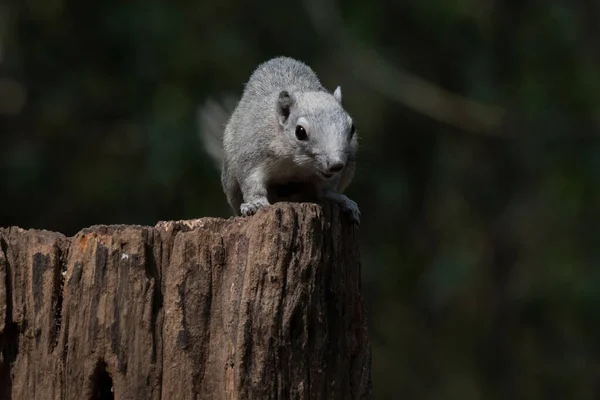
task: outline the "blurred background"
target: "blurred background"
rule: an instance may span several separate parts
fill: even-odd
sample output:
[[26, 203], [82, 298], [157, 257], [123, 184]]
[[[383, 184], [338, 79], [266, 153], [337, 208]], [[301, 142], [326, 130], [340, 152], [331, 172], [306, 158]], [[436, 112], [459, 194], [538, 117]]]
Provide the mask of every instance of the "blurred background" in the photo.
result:
[[6, 0], [0, 4], [0, 225], [53, 230], [72, 235], [88, 225], [120, 223], [153, 225], [158, 221], [230, 215], [215, 166], [203, 146], [196, 111], [207, 98], [238, 97], [254, 67], [275, 55], [289, 55], [310, 64], [330, 90], [341, 84], [345, 106], [354, 118], [361, 141], [357, 175], [347, 194], [359, 204], [363, 215], [360, 231], [364, 286], [373, 350], [373, 386], [376, 399], [596, 399], [600, 397], [600, 231], [600, 3], [589, 0], [506, 1], [477, 0], [245, 2], [237, 0], [205, 1], [200, 0], [140, 1]]

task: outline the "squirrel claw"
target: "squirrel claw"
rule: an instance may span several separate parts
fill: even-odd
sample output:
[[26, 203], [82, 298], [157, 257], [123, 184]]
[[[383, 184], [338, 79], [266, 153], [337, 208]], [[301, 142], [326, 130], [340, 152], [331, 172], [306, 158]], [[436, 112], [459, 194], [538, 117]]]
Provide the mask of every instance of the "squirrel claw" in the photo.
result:
[[269, 205], [268, 201], [264, 200], [255, 200], [257, 201], [253, 201], [241, 204], [240, 209], [241, 215], [245, 217], [253, 215], [261, 208]]
[[358, 225], [360, 225], [360, 219], [361, 213], [357, 204], [357, 203], [352, 200], [348, 198], [347, 198], [342, 202], [340, 204], [342, 211], [348, 214], [353, 222], [354, 222]]
[[325, 199], [338, 204], [342, 212], [348, 214], [353, 222], [360, 226], [360, 221], [361, 213], [358, 206], [356, 202], [344, 195], [336, 192], [330, 191], [326, 191], [324, 195], [324, 199]]
[[356, 203], [352, 202], [354, 204], [343, 204], [342, 206], [342, 210], [347, 213], [348, 213], [352, 221], [358, 225], [360, 225], [360, 218], [361, 214]]

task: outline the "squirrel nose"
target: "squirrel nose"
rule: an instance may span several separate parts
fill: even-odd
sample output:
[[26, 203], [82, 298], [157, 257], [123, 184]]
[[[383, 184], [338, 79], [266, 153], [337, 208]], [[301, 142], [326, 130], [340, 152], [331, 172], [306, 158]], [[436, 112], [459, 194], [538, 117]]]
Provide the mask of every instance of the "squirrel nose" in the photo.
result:
[[344, 163], [340, 161], [339, 161], [332, 163], [329, 167], [329, 172], [334, 173], [341, 171], [344, 167]]

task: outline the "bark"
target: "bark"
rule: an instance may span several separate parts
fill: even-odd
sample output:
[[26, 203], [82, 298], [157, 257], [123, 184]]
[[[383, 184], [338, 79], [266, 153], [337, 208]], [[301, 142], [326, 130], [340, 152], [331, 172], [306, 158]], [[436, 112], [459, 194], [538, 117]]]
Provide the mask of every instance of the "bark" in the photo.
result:
[[362, 298], [357, 230], [335, 206], [280, 203], [260, 211], [252, 218], [204, 218], [190, 221], [162, 222], [155, 226], [92, 226], [69, 238], [54, 232], [8, 228], [0, 230], [0, 399], [369, 399], [371, 388], [370, 365], [371, 356]]

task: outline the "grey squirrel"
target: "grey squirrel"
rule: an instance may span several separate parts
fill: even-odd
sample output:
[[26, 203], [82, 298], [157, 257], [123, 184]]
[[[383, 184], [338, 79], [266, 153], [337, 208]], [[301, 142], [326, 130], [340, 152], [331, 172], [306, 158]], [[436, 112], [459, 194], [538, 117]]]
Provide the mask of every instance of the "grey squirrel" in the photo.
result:
[[221, 167], [221, 183], [229, 204], [236, 215], [250, 216], [261, 208], [279, 201], [329, 201], [339, 204], [355, 223], [360, 223], [360, 212], [357, 204], [342, 193], [351, 182], [355, 171], [358, 142], [355, 126], [352, 119], [342, 106], [342, 93], [339, 85], [332, 94], [323, 87], [314, 71], [304, 63], [288, 57], [276, 57], [260, 64], [252, 74], [246, 84], [241, 98], [228, 119], [235, 102], [232, 98], [227, 98], [224, 107], [209, 99], [199, 110], [198, 116], [202, 137], [207, 151]]

